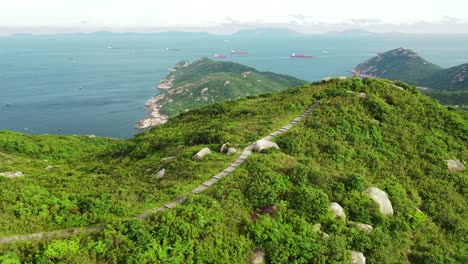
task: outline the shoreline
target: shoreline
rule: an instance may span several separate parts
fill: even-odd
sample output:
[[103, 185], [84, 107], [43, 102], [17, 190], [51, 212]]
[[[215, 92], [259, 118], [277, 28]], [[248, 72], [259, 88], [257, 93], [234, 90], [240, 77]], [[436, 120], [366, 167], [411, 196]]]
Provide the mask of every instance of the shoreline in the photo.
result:
[[160, 113], [160, 110], [162, 106], [162, 105], [158, 103], [165, 98], [165, 94], [164, 93], [160, 93], [146, 102], [145, 103], [145, 108], [148, 114], [149, 115], [145, 118], [138, 121], [135, 127], [136, 129], [141, 130], [148, 129], [165, 123], [168, 121], [169, 117]]

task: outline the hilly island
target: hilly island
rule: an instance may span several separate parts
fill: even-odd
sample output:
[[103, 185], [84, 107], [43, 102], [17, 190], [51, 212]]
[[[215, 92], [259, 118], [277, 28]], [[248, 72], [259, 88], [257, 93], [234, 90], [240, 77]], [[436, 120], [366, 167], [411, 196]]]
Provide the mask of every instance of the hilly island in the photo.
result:
[[[0, 209], [0, 263], [337, 263], [466, 263], [468, 259], [467, 245], [468, 221], [467, 201], [468, 175], [463, 165], [468, 159], [468, 116], [467, 112], [445, 107], [406, 83], [377, 79], [352, 77], [304, 84], [277, 92], [214, 103], [186, 111], [175, 108], [164, 113], [172, 117], [164, 124], [140, 133], [127, 140], [88, 136], [29, 135], [6, 131], [0, 132]], [[267, 81], [255, 76], [255, 70], [231, 64], [237, 77], [249, 72], [253, 83]], [[228, 79], [216, 81], [223, 85], [229, 80], [234, 85], [236, 80], [228, 74]], [[213, 65], [212, 61], [204, 59], [198, 62]]]
[[468, 64], [464, 64], [445, 69], [430, 62], [422, 58], [415, 52], [410, 49], [399, 48], [382, 53], [356, 66], [352, 71], [355, 75], [366, 77], [375, 77], [406, 82], [412, 84], [416, 83], [423, 89], [423, 93], [436, 99], [445, 104], [457, 104], [468, 105]]
[[305, 81], [290, 76], [268, 72], [261, 72], [251, 67], [232, 62], [215, 61], [207, 58], [202, 58], [192, 62], [184, 61], [178, 63], [169, 69], [170, 73], [156, 86], [163, 91], [145, 104], [149, 117], [138, 122], [137, 128], [144, 129], [160, 124], [165, 123], [169, 118], [185, 111], [216, 102], [221, 102], [246, 96], [278, 91], [305, 83]]

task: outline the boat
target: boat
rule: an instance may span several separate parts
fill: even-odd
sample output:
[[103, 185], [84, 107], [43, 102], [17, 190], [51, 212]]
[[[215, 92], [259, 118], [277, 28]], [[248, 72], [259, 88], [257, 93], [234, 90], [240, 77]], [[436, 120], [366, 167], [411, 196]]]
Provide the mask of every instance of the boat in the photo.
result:
[[290, 56], [292, 58], [312, 58], [312, 56], [310, 55], [305, 55], [292, 53]]
[[214, 54], [213, 57], [216, 58], [225, 58], [228, 56], [221, 54]]
[[180, 51], [180, 49], [176, 48], [166, 48], [166, 51]]
[[230, 53], [233, 54], [248, 54], [248, 52], [246, 51], [241, 51], [231, 50]]

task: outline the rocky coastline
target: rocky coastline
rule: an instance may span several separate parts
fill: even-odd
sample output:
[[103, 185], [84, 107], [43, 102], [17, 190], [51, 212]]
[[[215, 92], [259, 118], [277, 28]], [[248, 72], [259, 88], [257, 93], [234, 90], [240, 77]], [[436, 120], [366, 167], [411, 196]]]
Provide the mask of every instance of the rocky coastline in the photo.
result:
[[[166, 123], [170, 117], [159, 112], [162, 107], [162, 102], [166, 97], [167, 93], [163, 90], [162, 92], [149, 100], [145, 104], [145, 108], [148, 116], [144, 119], [137, 121], [135, 128], [141, 130], [148, 129]], [[170, 73], [159, 82], [156, 86], [157, 89], [164, 90], [170, 90], [174, 88], [175, 77], [174, 73], [181, 68], [189, 66], [193, 62], [184, 61], [179, 63], [168, 69]]]

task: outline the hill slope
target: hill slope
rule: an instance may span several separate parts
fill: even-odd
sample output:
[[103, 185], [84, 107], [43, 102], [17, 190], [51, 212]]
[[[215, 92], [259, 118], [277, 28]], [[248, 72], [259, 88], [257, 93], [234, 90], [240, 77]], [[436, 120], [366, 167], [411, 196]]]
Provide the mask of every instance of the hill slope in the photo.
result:
[[399, 48], [386, 52], [382, 53], [356, 66], [352, 71], [355, 75], [376, 77], [394, 80], [398, 80], [410, 83], [418, 82], [429, 77], [443, 69], [442, 68], [427, 61], [422, 58], [415, 52], [408, 49]]
[[[95, 152], [85, 151], [53, 160], [56, 170], [44, 170], [45, 159], [55, 155], [46, 153], [28, 157], [30, 151], [22, 151], [21, 145], [26, 143], [32, 150], [38, 143], [35, 136], [27, 136], [17, 133], [4, 133], [0, 142], [0, 172], [22, 170], [27, 176], [14, 179], [0, 178], [2, 187], [0, 208], [1, 234], [9, 235], [87, 225], [102, 222], [107, 223], [102, 233], [30, 243], [26, 242], [0, 246], [0, 261], [44, 263], [51, 262], [76, 263], [249, 263], [255, 253], [264, 252], [267, 263], [350, 263], [350, 250], [361, 251], [369, 263], [463, 263], [468, 260], [467, 251], [468, 215], [466, 201], [468, 177], [466, 172], [449, 172], [446, 160], [459, 160], [465, 163], [468, 158], [468, 119], [466, 113], [447, 109], [409, 86], [384, 80], [351, 78], [344, 80], [335, 79], [274, 93], [209, 105], [176, 116], [163, 125], [140, 134], [130, 140], [108, 141], [97, 138]], [[188, 194], [190, 190], [224, 169], [238, 157], [218, 153], [219, 147], [228, 140], [238, 150], [282, 127], [315, 103], [314, 111], [289, 130], [273, 139], [280, 148], [250, 155], [242, 165], [201, 194], [189, 196], [187, 202], [170, 210], [156, 212], [144, 220], [128, 219], [144, 210]], [[377, 204], [363, 192], [367, 187], [378, 187], [387, 193], [395, 212], [393, 216], [382, 215]], [[335, 219], [329, 209], [330, 202], [340, 203], [346, 215], [346, 219]], [[203, 147], [209, 147], [213, 152], [201, 161], [194, 161], [190, 158]], [[359, 223], [371, 225], [374, 229], [368, 232], [359, 227]], [[155, 173], [165, 168], [163, 179], [155, 179]], [[67, 143], [55, 147], [73, 150]], [[66, 141], [72, 137], [59, 137]]]
[[442, 70], [436, 73], [431, 76], [420, 81], [420, 85], [436, 89], [456, 91], [457, 90], [468, 90], [468, 63]]
[[160, 124], [165, 123], [169, 117], [172, 117], [187, 110], [216, 102], [221, 102], [246, 96], [278, 91], [290, 87], [296, 86], [306, 82], [290, 76], [266, 72], [261, 72], [253, 68], [233, 62], [227, 62], [215, 61], [207, 58], [203, 58], [193, 62], [182, 61], [170, 69], [171, 73], [162, 80], [157, 86], [164, 91], [146, 103], [147, 110], [151, 115], [146, 119], [138, 122], [137, 128], [143, 129]]

